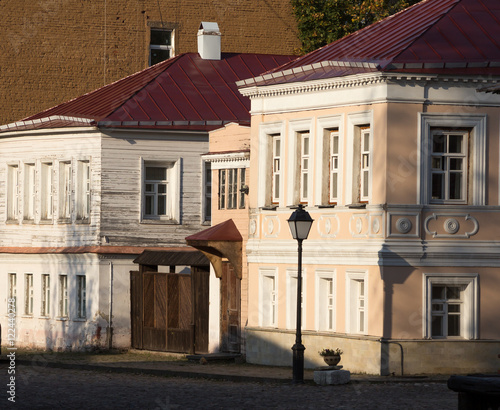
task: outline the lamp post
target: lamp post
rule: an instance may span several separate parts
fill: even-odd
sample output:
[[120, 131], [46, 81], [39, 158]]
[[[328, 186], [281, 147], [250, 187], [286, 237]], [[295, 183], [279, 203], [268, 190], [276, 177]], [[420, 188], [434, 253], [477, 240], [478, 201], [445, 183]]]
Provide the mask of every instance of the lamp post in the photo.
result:
[[301, 304], [302, 282], [302, 244], [303, 240], [307, 239], [313, 220], [307, 211], [305, 211], [304, 206], [299, 204], [288, 220], [289, 225], [292, 237], [298, 241], [298, 261], [297, 284], [297, 302], [296, 325], [296, 338], [294, 346], [292, 347], [293, 353], [293, 383], [304, 383], [304, 352], [305, 348], [302, 343], [301, 332]]

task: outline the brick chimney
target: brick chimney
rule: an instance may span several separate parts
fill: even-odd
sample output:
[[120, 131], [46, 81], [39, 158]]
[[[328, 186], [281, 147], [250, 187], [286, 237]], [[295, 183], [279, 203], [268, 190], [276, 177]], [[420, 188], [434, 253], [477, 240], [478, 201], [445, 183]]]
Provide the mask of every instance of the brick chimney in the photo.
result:
[[198, 32], [198, 52], [203, 59], [212, 60], [221, 60], [221, 34], [219, 30], [218, 24], [214, 22], [201, 22]]

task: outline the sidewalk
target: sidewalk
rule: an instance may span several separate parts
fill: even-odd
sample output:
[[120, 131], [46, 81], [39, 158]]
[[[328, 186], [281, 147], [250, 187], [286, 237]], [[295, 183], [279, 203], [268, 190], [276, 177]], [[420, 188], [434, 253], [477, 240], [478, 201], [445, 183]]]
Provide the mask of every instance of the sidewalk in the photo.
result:
[[[210, 361], [205, 364], [198, 362], [188, 361], [183, 354], [166, 353], [133, 350], [123, 353], [88, 353], [22, 352], [16, 353], [16, 363], [23, 366], [44, 367], [52, 367], [98, 371], [145, 374], [168, 377], [200, 378], [241, 382], [280, 383], [290, 383], [292, 378], [292, 367], [283, 367], [267, 366], [221, 361]], [[445, 375], [434, 375], [417, 377], [375, 376], [351, 374], [351, 383], [403, 383], [434, 382], [445, 383], [449, 377]], [[313, 370], [305, 368], [304, 377], [306, 383], [313, 383]]]

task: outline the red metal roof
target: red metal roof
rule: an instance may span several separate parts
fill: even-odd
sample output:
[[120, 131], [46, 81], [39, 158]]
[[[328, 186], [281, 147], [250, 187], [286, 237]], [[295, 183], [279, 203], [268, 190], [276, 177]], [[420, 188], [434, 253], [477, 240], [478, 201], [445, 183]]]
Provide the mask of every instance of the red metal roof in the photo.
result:
[[[18, 129], [53, 128], [57, 126], [80, 126], [91, 120], [99, 127], [111, 127], [207, 130], [215, 129], [228, 122], [250, 123], [250, 100], [238, 92], [236, 82], [242, 79], [256, 76], [292, 60], [293, 56], [253, 54], [233, 54], [223, 53], [221, 60], [204, 60], [196, 53], [186, 53], [165, 61], [84, 95], [29, 117], [17, 123], [1, 127], [0, 131], [10, 131]], [[74, 122], [50, 121], [46, 118], [62, 118], [72, 117]]]
[[[353, 74], [350, 70], [341, 71], [338, 67], [339, 62], [349, 62], [354, 69], [356, 62], [374, 63], [379, 71], [463, 74], [479, 75], [484, 74], [500, 75], [500, 0], [425, 0], [415, 5], [273, 70], [265, 76], [254, 80], [254, 85], [275, 84], [337, 77]], [[247, 81], [238, 85], [249, 85], [253, 82]], [[336, 63], [326, 68], [325, 62]], [[365, 72], [372, 71], [367, 66]]]

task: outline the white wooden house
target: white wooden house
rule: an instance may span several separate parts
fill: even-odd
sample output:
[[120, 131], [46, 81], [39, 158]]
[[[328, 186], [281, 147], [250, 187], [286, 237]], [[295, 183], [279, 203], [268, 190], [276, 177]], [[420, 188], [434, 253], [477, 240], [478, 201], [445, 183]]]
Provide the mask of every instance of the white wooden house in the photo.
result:
[[[183, 238], [210, 225], [210, 172], [200, 156], [208, 151], [208, 132], [228, 122], [249, 122], [249, 100], [238, 93], [235, 81], [256, 75], [289, 61], [291, 57], [252, 54], [220, 54], [220, 35], [211, 35], [210, 50], [203, 49], [204, 28], [217, 28], [212, 24], [200, 29], [200, 53], [182, 54], [99, 89], [18, 122], [0, 127], [0, 324], [7, 329], [7, 299], [16, 298], [16, 346], [56, 349], [82, 349], [96, 347], [130, 348], [131, 331], [130, 292], [130, 270], [138, 270], [133, 260], [146, 249], [181, 252], [190, 252]], [[176, 273], [189, 272], [189, 267], [175, 266]], [[166, 266], [166, 272], [172, 272], [172, 267]]]

